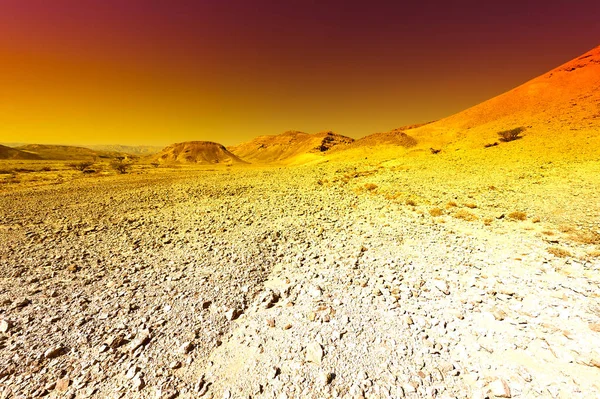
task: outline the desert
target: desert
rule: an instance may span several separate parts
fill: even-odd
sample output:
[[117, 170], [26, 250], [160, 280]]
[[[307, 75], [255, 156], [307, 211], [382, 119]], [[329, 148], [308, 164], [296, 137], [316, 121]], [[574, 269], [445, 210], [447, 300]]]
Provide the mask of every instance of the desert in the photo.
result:
[[563, 398], [592, 398], [600, 395], [600, 47], [495, 98], [448, 118], [355, 139], [331, 132], [307, 133], [292, 131], [231, 146], [202, 141], [173, 144], [161, 151], [115, 147], [92, 149], [43, 146], [0, 147], [0, 371], [0, 397], [5, 398]]

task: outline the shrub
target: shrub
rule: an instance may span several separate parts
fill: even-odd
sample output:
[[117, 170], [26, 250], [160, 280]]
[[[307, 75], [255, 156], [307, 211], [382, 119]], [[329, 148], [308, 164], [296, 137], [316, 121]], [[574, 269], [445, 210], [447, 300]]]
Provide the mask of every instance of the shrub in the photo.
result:
[[454, 218], [461, 219], [467, 221], [474, 221], [478, 219], [478, 217], [474, 214], [466, 210], [462, 209], [454, 213], [453, 216]]
[[438, 149], [430, 148], [430, 152], [433, 154], [437, 154], [441, 152], [441, 149]]
[[519, 127], [508, 130], [502, 131], [497, 133], [500, 137], [500, 141], [504, 142], [508, 142], [516, 140], [522, 138], [521, 134], [525, 131], [525, 127]]
[[477, 208], [477, 205], [474, 203], [465, 203], [464, 206], [468, 208], [473, 209]]
[[87, 168], [91, 167], [94, 163], [95, 162], [87, 161], [81, 161], [83, 162], [72, 163], [68, 164], [68, 166], [74, 169], [82, 172], [86, 170]]
[[378, 188], [379, 187], [375, 184], [371, 183], [366, 183], [364, 186], [365, 189], [369, 191], [372, 191]]
[[498, 142], [494, 142], [494, 143], [485, 144], [484, 147], [487, 148], [493, 147], [498, 145]]
[[493, 219], [491, 218], [485, 218], [483, 221], [485, 226], [490, 226], [493, 221]]
[[446, 204], [446, 208], [448, 209], [453, 207], [457, 207], [458, 206], [456, 202], [454, 201], [450, 201]]
[[[160, 164], [157, 162], [151, 162], [153, 163], [149, 164], [155, 168], [158, 168]], [[229, 164], [228, 166], [230, 166]]]
[[517, 211], [516, 211], [509, 214], [508, 217], [513, 220], [517, 220], [522, 221], [526, 220], [527, 216], [526, 213]]
[[405, 203], [407, 205], [412, 206], [416, 206], [416, 202], [415, 201], [411, 199], [407, 199]]
[[562, 258], [572, 256], [572, 254], [568, 251], [561, 248], [555, 247], [551, 247], [546, 250], [549, 252], [549, 253], [557, 257], [561, 257]]
[[130, 168], [131, 164], [123, 162], [124, 161], [119, 159], [114, 161], [110, 163], [111, 168], [118, 172], [120, 174], [126, 174]]
[[439, 208], [435, 207], [437, 208], [432, 208], [429, 210], [429, 214], [434, 217], [442, 216], [443, 214], [443, 210]]

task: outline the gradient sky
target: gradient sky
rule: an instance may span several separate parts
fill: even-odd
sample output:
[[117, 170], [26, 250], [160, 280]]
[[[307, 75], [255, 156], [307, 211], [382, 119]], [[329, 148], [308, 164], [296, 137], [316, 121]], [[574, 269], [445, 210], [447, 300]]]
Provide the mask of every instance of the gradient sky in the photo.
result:
[[573, 58], [600, 44], [600, 0], [565, 1], [414, 1], [407, 5], [400, 1], [190, 0], [0, 0], [0, 142], [29, 142], [75, 144], [146, 144], [163, 145], [186, 140], [209, 140], [231, 145], [265, 134], [277, 134], [287, 130], [317, 131], [332, 130], [355, 138], [405, 125], [442, 118], [506, 91]]

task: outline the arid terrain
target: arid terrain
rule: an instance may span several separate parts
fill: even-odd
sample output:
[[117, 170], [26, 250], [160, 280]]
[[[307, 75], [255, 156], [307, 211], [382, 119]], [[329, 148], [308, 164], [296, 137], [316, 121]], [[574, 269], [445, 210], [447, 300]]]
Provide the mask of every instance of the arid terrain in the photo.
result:
[[[0, 163], [0, 398], [338, 398], [600, 398], [600, 291], [600, 50], [596, 50], [510, 92], [444, 120], [353, 140], [335, 134], [289, 132], [228, 148], [214, 143], [184, 143], [170, 146], [157, 155], [125, 159], [116, 153], [94, 156], [92, 164], [81, 168], [70, 159], [59, 160], [25, 151], [22, 159], [11, 149]], [[534, 90], [544, 79], [556, 79], [539, 94]], [[122, 172], [114, 165], [128, 164]]]

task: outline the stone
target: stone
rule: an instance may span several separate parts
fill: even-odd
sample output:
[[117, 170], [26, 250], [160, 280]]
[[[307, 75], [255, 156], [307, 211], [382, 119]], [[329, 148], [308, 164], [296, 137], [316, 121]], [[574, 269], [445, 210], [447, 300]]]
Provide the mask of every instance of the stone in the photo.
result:
[[55, 346], [45, 351], [44, 356], [44, 357], [48, 359], [52, 359], [60, 356], [64, 354], [65, 353], [65, 349], [61, 346]]
[[184, 342], [179, 348], [179, 353], [186, 354], [190, 353], [193, 349], [194, 347], [193, 343], [189, 342]]
[[70, 383], [70, 379], [65, 377], [66, 378], [61, 378], [56, 381], [55, 387], [54, 389], [59, 392], [65, 392], [68, 390]]
[[12, 327], [12, 323], [11, 323], [7, 320], [1, 320], [0, 323], [0, 333], [7, 333], [10, 329]]
[[133, 352], [140, 347], [144, 346], [145, 345], [149, 342], [151, 338], [150, 331], [146, 329], [137, 334], [135, 338], [131, 341], [130, 347], [130, 351]]
[[316, 342], [313, 342], [306, 347], [306, 361], [314, 363], [318, 365], [320, 365], [322, 361], [323, 357], [323, 350], [320, 344]]
[[236, 309], [233, 308], [231, 309], [225, 313], [225, 316], [228, 321], [232, 321], [238, 318], [241, 312]]
[[143, 378], [138, 374], [137, 376], [133, 378], [132, 383], [133, 389], [136, 390], [140, 391], [141, 390], [145, 387], [146, 384]]
[[491, 383], [490, 382], [489, 388], [491, 393], [495, 396], [499, 398], [511, 398], [511, 392], [510, 388], [505, 380], [501, 379], [496, 379], [496, 380]]
[[136, 376], [140, 369], [139, 367], [134, 365], [129, 368], [125, 376], [127, 379], [131, 380]]
[[446, 295], [449, 295], [450, 293], [449, 287], [446, 281], [440, 280], [434, 280], [434, 286], [441, 292]]

